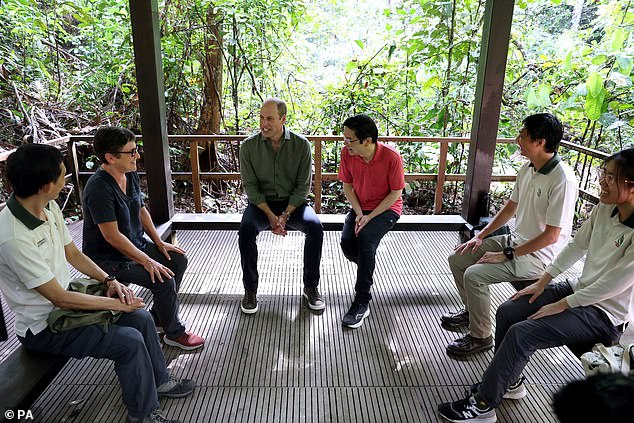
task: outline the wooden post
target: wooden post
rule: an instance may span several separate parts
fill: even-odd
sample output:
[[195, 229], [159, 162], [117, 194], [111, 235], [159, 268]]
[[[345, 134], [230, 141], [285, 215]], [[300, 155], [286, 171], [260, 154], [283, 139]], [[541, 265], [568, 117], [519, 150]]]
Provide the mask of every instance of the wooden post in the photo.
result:
[[444, 141], [440, 141], [440, 153], [438, 171], [437, 181], [435, 193], [434, 214], [441, 214], [442, 209], [443, 195], [444, 184], [446, 179], [447, 158], [448, 152], [448, 142]]
[[169, 148], [166, 121], [164, 79], [162, 67], [157, 0], [129, 0], [137, 83], [139, 96], [139, 104], [144, 152], [145, 166], [147, 174], [149, 205], [150, 212], [155, 224], [166, 223], [174, 213], [171, 171], [169, 156]]
[[194, 196], [194, 204], [196, 213], [202, 213], [202, 197], [200, 175], [199, 157], [198, 148], [198, 141], [190, 141], [190, 158], [192, 174], [192, 184]]
[[514, 0], [487, 0], [485, 8], [474, 109], [469, 154], [468, 166], [462, 210], [462, 216], [469, 224], [477, 224], [480, 218], [479, 211], [483, 196], [489, 192], [498, 127], [501, 102], [514, 5]]
[[322, 140], [315, 140], [315, 154], [314, 165], [315, 169], [314, 178], [314, 185], [315, 199], [314, 204], [316, 213], [321, 213], [322, 193]]

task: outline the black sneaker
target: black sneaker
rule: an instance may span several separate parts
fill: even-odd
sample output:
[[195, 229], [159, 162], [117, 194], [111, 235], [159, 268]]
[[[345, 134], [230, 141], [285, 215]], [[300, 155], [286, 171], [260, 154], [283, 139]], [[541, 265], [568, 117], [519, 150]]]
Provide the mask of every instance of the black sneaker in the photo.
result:
[[469, 323], [469, 313], [466, 309], [462, 309], [455, 312], [443, 315], [440, 318], [442, 327], [448, 330], [457, 330], [468, 327]]
[[315, 310], [323, 310], [325, 307], [325, 303], [322, 298], [317, 287], [304, 287], [303, 296], [307, 301], [310, 309]]
[[464, 399], [448, 403], [443, 403], [438, 406], [438, 414], [444, 419], [451, 422], [472, 422], [493, 423], [497, 421], [496, 413], [494, 409], [486, 404], [477, 401], [474, 395], [470, 395]]
[[457, 339], [453, 341], [446, 346], [447, 353], [450, 355], [458, 356], [462, 357], [489, 350], [493, 347], [493, 340], [491, 335], [485, 338], [478, 338], [472, 337], [469, 333], [463, 337]]
[[256, 292], [245, 291], [245, 293], [241, 302], [241, 311], [246, 314], [255, 314], [258, 310], [258, 304], [256, 296]]
[[369, 308], [369, 304], [362, 304], [353, 302], [349, 310], [346, 314], [342, 320], [342, 324], [347, 327], [352, 328], [358, 328], [363, 324], [363, 320], [370, 314]]

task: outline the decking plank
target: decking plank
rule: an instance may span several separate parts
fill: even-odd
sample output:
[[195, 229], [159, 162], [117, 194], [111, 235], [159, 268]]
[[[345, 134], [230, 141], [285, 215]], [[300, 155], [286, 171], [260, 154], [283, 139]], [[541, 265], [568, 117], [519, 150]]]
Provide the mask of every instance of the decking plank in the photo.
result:
[[[477, 382], [492, 356], [492, 351], [464, 361], [455, 361], [445, 354], [444, 345], [461, 334], [440, 329], [438, 317], [461, 306], [445, 259], [458, 241], [457, 233], [446, 232], [391, 232], [385, 237], [378, 254], [370, 316], [358, 330], [343, 329], [340, 322], [352, 300], [356, 268], [343, 257], [339, 249], [339, 232], [326, 232], [323, 251], [321, 288], [327, 307], [321, 314], [310, 311], [301, 296], [303, 234], [294, 231], [284, 238], [265, 232], [259, 236], [260, 261], [259, 312], [251, 316], [242, 315], [239, 306], [243, 291], [236, 231], [178, 231], [178, 242], [188, 253], [190, 264], [181, 287], [181, 315], [190, 329], [207, 338], [207, 344], [202, 351], [190, 353], [169, 347], [163, 348], [170, 368], [177, 376], [193, 378], [199, 386], [194, 396], [181, 400], [163, 400], [162, 405], [168, 414], [186, 421], [259, 422], [386, 422], [437, 421], [436, 410], [438, 403], [459, 398], [467, 385]], [[70, 361], [33, 407], [40, 415], [40, 421], [59, 421], [68, 410], [67, 401], [88, 395], [94, 406], [81, 411], [73, 422], [101, 422], [124, 421], [125, 412], [112, 364], [104, 360], [85, 359]], [[526, 369], [529, 397], [521, 401], [504, 401], [499, 410], [499, 422], [555, 422], [549, 402], [552, 394], [568, 381], [583, 376], [578, 360], [565, 348], [536, 352]], [[493, 311], [514, 292], [509, 284], [499, 284], [491, 288]], [[18, 344], [10, 332], [10, 340], [0, 344], [0, 354], [7, 354]], [[135, 290], [149, 300], [149, 292], [141, 287]], [[14, 316], [7, 312], [11, 332]]]

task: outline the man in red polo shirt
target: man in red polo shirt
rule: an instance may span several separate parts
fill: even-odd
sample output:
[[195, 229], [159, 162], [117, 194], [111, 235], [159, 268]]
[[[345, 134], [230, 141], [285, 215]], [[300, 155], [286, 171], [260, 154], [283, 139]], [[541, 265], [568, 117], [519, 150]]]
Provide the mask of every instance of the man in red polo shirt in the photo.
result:
[[343, 130], [345, 146], [342, 152], [338, 177], [343, 182], [344, 192], [352, 208], [346, 217], [340, 243], [344, 254], [347, 259], [357, 264], [357, 279], [355, 287], [355, 298], [349, 310], [342, 320], [343, 325], [352, 328], [359, 328], [369, 313], [370, 289], [372, 285], [376, 251], [382, 238], [395, 224], [402, 212], [402, 190], [405, 186], [402, 160], [398, 152], [390, 146], [377, 142], [378, 130], [374, 121], [368, 115], [361, 114], [348, 118], [343, 125]]

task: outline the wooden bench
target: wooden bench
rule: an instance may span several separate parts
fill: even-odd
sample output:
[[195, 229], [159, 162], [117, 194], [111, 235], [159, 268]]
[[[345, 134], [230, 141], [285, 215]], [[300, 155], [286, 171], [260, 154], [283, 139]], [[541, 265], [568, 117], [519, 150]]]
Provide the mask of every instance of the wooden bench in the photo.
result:
[[[66, 357], [32, 352], [20, 346], [0, 362], [0, 421], [5, 421], [5, 410], [27, 410], [29, 407], [46, 388], [70, 358]], [[7, 341], [8, 335], [4, 314], [0, 306], [0, 341]]]
[[[170, 221], [171, 226], [171, 230], [238, 230], [242, 218], [242, 214], [212, 214], [180, 213], [174, 215]], [[459, 231], [464, 229], [466, 221], [460, 216], [456, 215], [402, 215], [392, 230], [399, 231]], [[345, 214], [318, 214], [325, 231], [338, 231], [342, 230], [345, 218]]]

